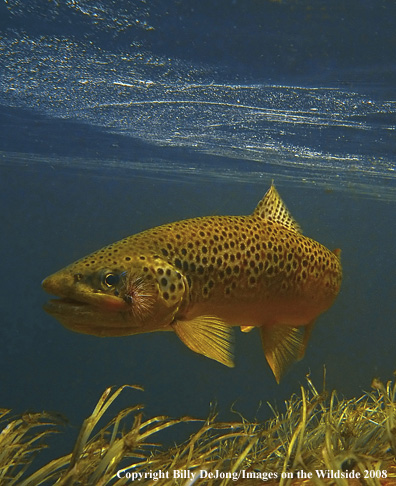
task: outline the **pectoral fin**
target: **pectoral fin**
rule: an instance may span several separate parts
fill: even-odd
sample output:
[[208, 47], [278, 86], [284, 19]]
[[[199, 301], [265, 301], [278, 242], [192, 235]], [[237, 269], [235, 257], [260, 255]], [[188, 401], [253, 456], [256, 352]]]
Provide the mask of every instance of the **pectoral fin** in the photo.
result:
[[233, 349], [233, 332], [231, 327], [226, 325], [223, 321], [215, 317], [209, 316], [200, 316], [189, 321], [175, 321], [172, 326], [176, 333], [183, 343], [193, 351], [215, 360], [229, 367], [234, 367], [232, 347]]
[[267, 361], [271, 368], [278, 384], [282, 376], [289, 366], [303, 357], [306, 343], [301, 328], [297, 328], [286, 326], [272, 326], [270, 327], [264, 327], [260, 328], [262, 344]]

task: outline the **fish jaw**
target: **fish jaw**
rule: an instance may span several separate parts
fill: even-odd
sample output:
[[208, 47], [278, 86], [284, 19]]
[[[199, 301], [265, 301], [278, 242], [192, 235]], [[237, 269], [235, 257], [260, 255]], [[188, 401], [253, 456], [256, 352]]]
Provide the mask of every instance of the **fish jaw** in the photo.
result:
[[[123, 311], [116, 312], [86, 304], [66, 299], [50, 299], [44, 306], [44, 310], [61, 323], [67, 329], [78, 333], [103, 337], [113, 337], [124, 336], [149, 332], [145, 326], [138, 325], [131, 319], [129, 311]], [[166, 329], [160, 325], [157, 329], [151, 329], [152, 331], [157, 330], [172, 330], [171, 328]]]

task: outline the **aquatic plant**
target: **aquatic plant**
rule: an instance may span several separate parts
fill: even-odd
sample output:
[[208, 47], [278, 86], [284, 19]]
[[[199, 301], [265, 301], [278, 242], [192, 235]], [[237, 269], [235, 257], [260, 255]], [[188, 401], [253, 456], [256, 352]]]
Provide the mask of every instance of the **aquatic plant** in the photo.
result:
[[[239, 415], [235, 422], [218, 422], [214, 409], [206, 420], [198, 420], [188, 416], [175, 419], [159, 416], [144, 420], [142, 412], [143, 406], [138, 404], [121, 411], [100, 429], [98, 423], [127, 385], [114, 390], [109, 388], [103, 393], [92, 413], [83, 423], [72, 453], [50, 462], [28, 476], [27, 469], [44, 445], [45, 438], [56, 431], [59, 424], [59, 415], [48, 413], [30, 413], [4, 420], [10, 410], [0, 410], [0, 418], [5, 424], [0, 434], [0, 484], [24, 486], [54, 485], [61, 486], [83, 485], [119, 486], [138, 481], [139, 485], [175, 485], [190, 486], [194, 484], [217, 485], [241, 484], [248, 485], [268, 483], [272, 485], [331, 484], [342, 486], [353, 484], [372, 486], [396, 484], [395, 452], [396, 448], [396, 385], [389, 381], [385, 386], [380, 380], [372, 380], [372, 390], [355, 399], [338, 398], [336, 392], [318, 391], [307, 376], [307, 385], [289, 399], [282, 413], [270, 405], [274, 416], [266, 422], [252, 422]], [[151, 440], [161, 431], [178, 423], [200, 422], [198, 429], [185, 441], [166, 450]]]

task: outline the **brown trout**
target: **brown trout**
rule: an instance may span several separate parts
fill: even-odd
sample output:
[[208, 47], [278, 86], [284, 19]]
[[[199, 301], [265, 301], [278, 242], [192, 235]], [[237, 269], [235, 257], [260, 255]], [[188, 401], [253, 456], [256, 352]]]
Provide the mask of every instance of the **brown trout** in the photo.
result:
[[291, 216], [275, 188], [272, 184], [253, 213], [248, 216], [213, 216], [188, 219], [152, 228], [114, 243], [79, 260], [45, 279], [41, 284], [46, 291], [60, 298], [48, 301], [44, 308], [68, 329], [78, 332], [100, 336], [120, 336], [157, 331], [174, 331], [184, 344], [194, 351], [228, 366], [233, 367], [232, 340], [232, 326], [238, 326], [246, 333], [255, 327], [259, 327], [265, 356], [278, 382], [288, 366], [303, 357], [311, 330], [317, 317], [331, 306], [340, 289], [342, 274], [339, 250], [331, 251], [317, 242], [302, 235], [300, 227]]

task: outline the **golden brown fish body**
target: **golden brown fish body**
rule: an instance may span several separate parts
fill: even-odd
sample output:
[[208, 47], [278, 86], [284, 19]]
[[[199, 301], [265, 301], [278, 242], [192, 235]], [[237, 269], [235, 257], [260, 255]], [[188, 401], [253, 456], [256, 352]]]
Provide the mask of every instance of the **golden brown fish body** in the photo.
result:
[[231, 350], [231, 326], [240, 326], [244, 332], [259, 326], [266, 357], [278, 382], [286, 366], [302, 357], [315, 319], [331, 306], [339, 291], [342, 275], [339, 252], [332, 252], [317, 242], [302, 235], [300, 229], [289, 214], [273, 184], [251, 216], [215, 216], [190, 219], [153, 228], [110, 245], [70, 265], [44, 280], [43, 287], [49, 292], [62, 298], [48, 302], [46, 309], [68, 328], [80, 332], [102, 336], [119, 336], [159, 330], [173, 330], [185, 344], [193, 350], [229, 366], [233, 366]]

